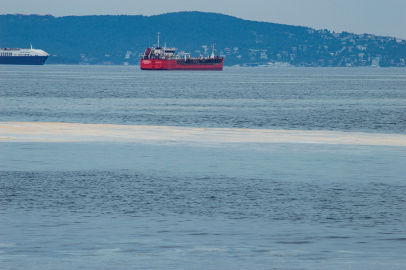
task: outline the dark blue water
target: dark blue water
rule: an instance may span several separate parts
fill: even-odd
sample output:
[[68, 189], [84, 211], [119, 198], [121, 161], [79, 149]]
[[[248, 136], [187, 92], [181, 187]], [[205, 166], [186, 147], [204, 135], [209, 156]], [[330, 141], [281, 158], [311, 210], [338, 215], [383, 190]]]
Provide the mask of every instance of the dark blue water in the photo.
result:
[[[330, 269], [404, 269], [406, 262], [406, 148], [401, 146], [348, 145], [315, 143], [237, 143], [217, 144], [137, 142], [35, 142], [31, 141], [7, 142], [0, 126], [0, 269]], [[0, 66], [0, 122], [53, 122], [194, 127], [319, 130], [405, 134], [406, 88], [406, 69], [304, 69], [230, 68], [220, 72], [143, 72], [135, 67], [61, 66], [19, 67]]]
[[173, 71], [152, 73], [139, 71], [139, 67], [68, 66], [18, 67], [2, 67], [0, 83], [0, 121], [19, 121], [87, 123], [205, 127], [261, 128], [284, 129], [358, 131], [394, 133], [406, 133], [406, 71], [402, 69], [315, 69], [235, 68], [226, 69], [222, 72], [185, 72]]

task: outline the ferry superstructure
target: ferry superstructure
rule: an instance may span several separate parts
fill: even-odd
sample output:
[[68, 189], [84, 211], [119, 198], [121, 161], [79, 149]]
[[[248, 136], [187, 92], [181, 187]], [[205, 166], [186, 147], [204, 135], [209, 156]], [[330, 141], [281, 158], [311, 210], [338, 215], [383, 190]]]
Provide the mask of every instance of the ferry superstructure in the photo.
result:
[[33, 49], [31, 44], [31, 49], [19, 48], [0, 48], [0, 64], [23, 65], [43, 65], [49, 56], [49, 54], [42, 50], [38, 49]]

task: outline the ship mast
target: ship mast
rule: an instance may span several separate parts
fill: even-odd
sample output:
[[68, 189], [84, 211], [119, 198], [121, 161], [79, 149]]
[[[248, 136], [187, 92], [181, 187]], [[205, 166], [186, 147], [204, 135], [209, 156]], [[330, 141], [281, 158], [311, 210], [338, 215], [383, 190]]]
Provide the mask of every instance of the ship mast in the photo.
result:
[[157, 32], [158, 44], [157, 48], [158, 46], [159, 48], [159, 32]]

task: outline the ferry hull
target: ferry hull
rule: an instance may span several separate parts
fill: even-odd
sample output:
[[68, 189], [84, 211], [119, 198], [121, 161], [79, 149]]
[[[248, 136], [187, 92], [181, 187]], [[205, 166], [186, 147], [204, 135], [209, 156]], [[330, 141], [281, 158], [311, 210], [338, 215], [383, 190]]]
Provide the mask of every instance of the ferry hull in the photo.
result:
[[178, 63], [178, 61], [174, 59], [169, 60], [163, 59], [141, 59], [141, 63], [140, 66], [142, 70], [215, 70], [219, 71], [223, 70], [223, 65], [224, 59], [222, 59], [222, 61], [218, 63], [198, 64], [182, 64]]
[[45, 61], [47, 60], [48, 56], [0, 56], [0, 64], [20, 65], [44, 65]]

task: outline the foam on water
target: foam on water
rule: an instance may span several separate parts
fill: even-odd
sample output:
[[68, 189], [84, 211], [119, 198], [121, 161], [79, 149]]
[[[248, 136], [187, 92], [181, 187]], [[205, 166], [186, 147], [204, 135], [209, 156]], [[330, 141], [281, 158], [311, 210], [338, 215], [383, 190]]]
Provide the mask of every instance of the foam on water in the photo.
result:
[[17, 142], [126, 142], [155, 142], [201, 144], [247, 143], [299, 143], [365, 145], [406, 146], [406, 135], [400, 134], [365, 133], [359, 132], [317, 131], [289, 130], [251, 129], [207, 128], [175, 127], [165, 126], [108, 125], [104, 124], [51, 123], [15, 122], [0, 122], [0, 141]]

